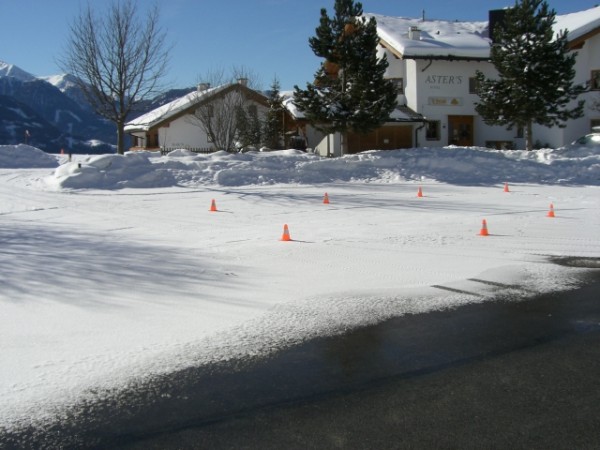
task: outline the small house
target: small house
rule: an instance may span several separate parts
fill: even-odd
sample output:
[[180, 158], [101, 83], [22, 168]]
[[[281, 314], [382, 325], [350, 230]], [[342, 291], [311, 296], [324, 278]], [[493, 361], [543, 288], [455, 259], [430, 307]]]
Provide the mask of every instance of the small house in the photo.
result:
[[[128, 122], [125, 127], [125, 132], [131, 135], [133, 139], [133, 144], [131, 150], [146, 150], [167, 152], [176, 149], [188, 149], [193, 151], [207, 153], [219, 150], [230, 150], [234, 148], [218, 148], [205, 124], [211, 114], [215, 114], [215, 126], [219, 125], [217, 121], [228, 120], [226, 116], [234, 115], [236, 105], [240, 105], [240, 98], [243, 102], [243, 107], [249, 111], [253, 110], [257, 117], [263, 117], [268, 108], [267, 96], [248, 87], [245, 79], [241, 79], [236, 82], [213, 87], [205, 83], [199, 84], [197, 90], [172, 101]], [[216, 117], [217, 113], [223, 117]]]

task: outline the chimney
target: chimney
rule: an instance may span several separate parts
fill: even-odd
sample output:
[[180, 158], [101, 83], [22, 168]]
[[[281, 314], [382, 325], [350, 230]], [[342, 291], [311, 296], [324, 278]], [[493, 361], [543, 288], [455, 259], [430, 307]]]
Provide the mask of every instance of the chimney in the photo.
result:
[[237, 78], [239, 79], [237, 80], [240, 85], [247, 87], [248, 83], [248, 78], [242, 77], [241, 78]]
[[409, 29], [408, 36], [409, 34], [409, 39], [414, 40], [420, 40], [421, 34], [421, 32], [419, 28], [415, 26], [411, 26]]
[[490, 40], [495, 44], [495, 31], [499, 26], [501, 27], [505, 24], [506, 9], [501, 9], [499, 10], [490, 10], [489, 15], [488, 32]]
[[210, 88], [210, 83], [204, 82], [198, 84], [197, 89], [199, 92], [207, 90]]

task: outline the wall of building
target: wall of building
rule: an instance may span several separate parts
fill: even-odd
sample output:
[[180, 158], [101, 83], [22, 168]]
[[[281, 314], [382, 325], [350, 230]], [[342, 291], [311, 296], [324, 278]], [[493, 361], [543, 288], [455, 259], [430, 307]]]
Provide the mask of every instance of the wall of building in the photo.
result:
[[[584, 94], [579, 98], [585, 100], [586, 104], [583, 117], [578, 119], [568, 121], [566, 128], [554, 127], [549, 128], [535, 125], [533, 129], [534, 141], [543, 146], [547, 146], [554, 148], [567, 145], [582, 136], [590, 132], [593, 120], [600, 121], [600, 111], [592, 109], [594, 99], [600, 100], [600, 91], [591, 91]], [[587, 84], [590, 79], [592, 70], [600, 70], [600, 35], [596, 35], [585, 41], [583, 48], [575, 50], [577, 54], [575, 67], [576, 75], [574, 79], [574, 83], [579, 84]], [[570, 108], [576, 106], [577, 101], [574, 101], [570, 104]]]
[[170, 122], [169, 126], [159, 128], [159, 145], [164, 148], [212, 148], [213, 146], [209, 141], [207, 136], [197, 119], [190, 115], [187, 115]]
[[[321, 137], [313, 148], [314, 153], [324, 157], [335, 156], [341, 156], [340, 149], [340, 136], [339, 132], [334, 134], [326, 135], [322, 135]], [[319, 138], [315, 134], [315, 138]]]
[[[172, 121], [167, 126], [159, 127], [159, 145], [163, 148], [178, 148], [201, 149], [211, 149], [215, 147], [210, 141], [203, 127], [198, 119], [191, 114], [187, 114]], [[258, 115], [263, 119], [268, 109], [262, 105], [251, 102], [257, 106]]]
[[[450, 144], [448, 116], [474, 116], [473, 145], [484, 146], [488, 143], [511, 143], [517, 148], [524, 148], [524, 137], [518, 135], [518, 129], [509, 130], [504, 127], [486, 125], [476, 112], [474, 108], [479, 96], [470, 93], [469, 78], [474, 77], [478, 69], [488, 77], [493, 78], [496, 72], [492, 64], [487, 62], [468, 61], [406, 60], [399, 59], [383, 47], [379, 51], [380, 56], [386, 54], [389, 65], [385, 76], [391, 78], [404, 78], [404, 95], [398, 99], [430, 121], [439, 121], [440, 131], [438, 140], [427, 139], [425, 129], [419, 132], [418, 142], [422, 146], [444, 146]], [[558, 147], [566, 145], [582, 135], [590, 132], [592, 120], [600, 120], [600, 112], [591, 108], [594, 99], [600, 100], [600, 91], [592, 91], [582, 96], [586, 101], [585, 117], [569, 121], [566, 128], [534, 126], [534, 141], [543, 146]], [[600, 35], [596, 35], [586, 41], [582, 49], [578, 50], [575, 83], [586, 83], [590, 78], [592, 70], [600, 70]]]
[[[596, 35], [587, 40], [582, 49], [576, 50], [577, 54], [576, 72], [575, 83], [586, 83], [590, 81], [592, 70], [600, 70], [600, 35]], [[592, 109], [594, 100], [600, 101], [600, 90], [595, 90], [586, 93], [583, 97], [586, 101], [585, 113], [584, 117], [570, 123], [568, 128], [565, 132], [565, 138], [567, 142], [571, 142], [577, 138], [591, 131], [591, 124], [592, 120], [600, 121], [600, 111]]]
[[445, 146], [453, 142], [449, 120], [450, 116], [469, 116], [473, 117], [472, 145], [483, 146], [490, 141], [512, 141], [515, 136], [515, 131], [509, 131], [502, 127], [491, 127], [485, 124], [477, 114], [475, 110], [475, 105], [479, 98], [476, 94], [470, 92], [470, 79], [475, 77], [477, 70], [481, 71], [487, 76], [492, 76], [495, 71], [491, 63], [474, 61], [412, 60], [406, 60], [406, 70], [405, 93], [409, 107], [424, 116], [427, 120], [439, 122], [439, 139], [435, 140], [427, 137], [425, 130], [420, 131], [419, 142], [426, 146]]

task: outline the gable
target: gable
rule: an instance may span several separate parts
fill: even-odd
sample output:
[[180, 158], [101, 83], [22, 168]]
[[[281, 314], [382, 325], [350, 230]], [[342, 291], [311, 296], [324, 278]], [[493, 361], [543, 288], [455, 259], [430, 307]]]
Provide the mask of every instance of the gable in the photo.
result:
[[192, 92], [151, 111], [127, 123], [124, 130], [129, 133], [140, 131], [147, 131], [165, 126], [171, 122], [186, 115], [194, 114], [196, 109], [235, 90], [242, 90], [246, 98], [264, 106], [268, 106], [268, 102], [267, 97], [262, 94], [239, 83], [231, 83], [212, 88]]

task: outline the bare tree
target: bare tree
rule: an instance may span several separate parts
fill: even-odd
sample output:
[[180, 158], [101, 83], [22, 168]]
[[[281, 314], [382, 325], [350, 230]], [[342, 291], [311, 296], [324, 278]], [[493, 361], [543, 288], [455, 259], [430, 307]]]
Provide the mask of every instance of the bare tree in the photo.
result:
[[165, 45], [165, 35], [158, 26], [159, 12], [156, 6], [150, 9], [145, 16], [140, 15], [136, 2], [132, 0], [116, 0], [110, 5], [105, 17], [98, 17], [89, 4], [71, 24], [69, 37], [65, 54], [60, 61], [61, 68], [77, 78], [79, 87], [96, 112], [103, 117], [115, 123], [117, 128], [117, 150], [119, 154], [124, 154], [124, 127], [129, 115], [140, 102], [153, 96], [161, 90], [160, 82], [166, 73], [169, 49]]
[[[244, 119], [251, 119], [252, 109], [249, 109], [253, 97], [258, 97], [254, 90], [258, 84], [256, 76], [247, 69], [234, 67], [230, 78], [226, 80], [224, 76], [224, 71], [220, 69], [207, 73], [200, 84], [206, 87], [214, 86], [214, 90], [221, 87], [221, 91], [212, 96], [209, 101], [201, 104], [196, 110], [192, 122], [203, 129], [215, 147], [222, 150], [235, 150], [240, 139], [241, 130]], [[257, 141], [254, 145], [259, 145]]]
[[229, 89], [221, 95], [216, 96], [209, 102], [198, 107], [193, 118], [195, 124], [203, 128], [210, 140], [217, 149], [226, 150], [231, 150], [235, 148], [235, 143], [237, 135], [237, 116], [235, 112], [241, 109], [246, 101], [241, 91]]

